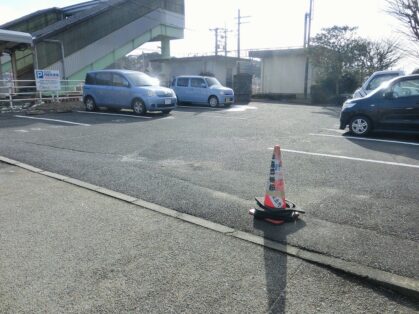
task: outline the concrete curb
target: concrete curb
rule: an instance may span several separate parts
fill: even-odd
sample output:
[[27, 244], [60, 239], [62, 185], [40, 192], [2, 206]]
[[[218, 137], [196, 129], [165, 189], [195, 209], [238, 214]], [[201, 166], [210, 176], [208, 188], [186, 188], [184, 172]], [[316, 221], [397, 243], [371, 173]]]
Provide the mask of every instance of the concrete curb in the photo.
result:
[[414, 298], [419, 300], [419, 280], [401, 276], [359, 264], [328, 256], [296, 247], [291, 245], [283, 244], [249, 233], [244, 232], [194, 216], [187, 214], [178, 212], [174, 210], [111, 190], [65, 176], [40, 169], [15, 160], [0, 156], [0, 162], [8, 164], [22, 168], [32, 172], [37, 173], [83, 188], [135, 205], [168, 216], [208, 229], [218, 232], [231, 237], [249, 242], [295, 257], [355, 276], [359, 278], [393, 290], [403, 295]]

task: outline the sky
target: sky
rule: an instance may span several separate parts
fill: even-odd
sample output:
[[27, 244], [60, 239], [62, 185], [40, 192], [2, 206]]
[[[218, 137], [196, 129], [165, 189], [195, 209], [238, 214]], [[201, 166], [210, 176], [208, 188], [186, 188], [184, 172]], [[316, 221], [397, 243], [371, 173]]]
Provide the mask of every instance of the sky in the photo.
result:
[[[185, 26], [184, 39], [171, 41], [171, 55], [180, 57], [191, 55], [214, 54], [215, 33], [209, 30], [217, 27], [229, 29], [227, 47], [231, 55], [237, 55], [237, 16], [239, 8], [242, 16], [250, 16], [242, 19], [245, 23], [241, 25], [241, 43], [242, 57], [249, 50], [294, 47], [299, 47], [303, 46], [304, 28], [304, 15], [309, 9], [309, 0], [260, 0], [256, 1], [242, 0], [185, 0]], [[401, 25], [392, 17], [385, 12], [386, 0], [314, 0], [313, 16], [311, 33], [312, 37], [323, 28], [339, 25], [358, 26], [358, 35], [371, 40], [379, 40], [388, 39], [397, 40], [403, 45], [409, 45], [400, 31]], [[56, 6], [61, 7], [77, 3], [84, 2], [79, 0], [0, 0], [0, 24], [4, 23], [37, 10]], [[419, 60], [405, 58], [396, 67], [408, 72], [419, 66]], [[152, 43], [143, 46], [132, 53], [158, 51], [158, 44]]]

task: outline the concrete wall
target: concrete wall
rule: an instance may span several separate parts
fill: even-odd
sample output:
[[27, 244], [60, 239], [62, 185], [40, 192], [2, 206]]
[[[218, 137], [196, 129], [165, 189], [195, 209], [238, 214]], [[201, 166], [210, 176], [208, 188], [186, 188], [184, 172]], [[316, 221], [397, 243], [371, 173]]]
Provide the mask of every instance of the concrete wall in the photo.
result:
[[[304, 95], [304, 82], [306, 58], [304, 54], [288, 54], [286, 55], [276, 55], [268, 56], [262, 59], [262, 93], [296, 94], [298, 98]], [[310, 87], [312, 84], [312, 70], [309, 66], [308, 85], [308, 93], [310, 93]]]
[[190, 58], [185, 58], [179, 59], [173, 58], [169, 60], [159, 60], [151, 61], [152, 70], [153, 74], [159, 77], [162, 85], [168, 85], [174, 76], [183, 75], [198, 75], [203, 72], [209, 72], [215, 75], [222, 85], [231, 86], [233, 77], [237, 72], [236, 60], [234, 58], [226, 59], [224, 57], [216, 58], [212, 57], [206, 58], [205, 57], [197, 58], [192, 57]]

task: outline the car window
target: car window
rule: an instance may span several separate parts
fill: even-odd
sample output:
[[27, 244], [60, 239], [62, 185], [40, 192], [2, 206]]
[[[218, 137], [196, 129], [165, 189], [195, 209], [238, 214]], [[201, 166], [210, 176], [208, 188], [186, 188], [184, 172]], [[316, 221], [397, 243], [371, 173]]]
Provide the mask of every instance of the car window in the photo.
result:
[[419, 78], [417, 79], [413, 79], [405, 80], [398, 82], [393, 86], [392, 90], [394, 94], [394, 97], [402, 97], [415, 96], [419, 96]]
[[96, 85], [112, 86], [112, 74], [108, 72], [100, 72], [96, 73]]
[[159, 81], [157, 79], [153, 78], [146, 74], [141, 72], [130, 72], [125, 74], [135, 86], [157, 86], [159, 85]]
[[128, 87], [129, 85], [128, 81], [125, 78], [118, 74], [113, 74], [113, 86], [124, 87]]
[[204, 79], [202, 78], [191, 78], [191, 87], [201, 88], [206, 87], [206, 84]]
[[393, 74], [385, 74], [377, 76], [369, 82], [369, 83], [366, 89], [369, 90], [373, 90], [379, 87], [382, 83], [398, 76], [397, 72]]
[[206, 77], [206, 81], [209, 87], [214, 86], [221, 86], [221, 84], [217, 79], [212, 77], [208, 77], [207, 79]]
[[177, 86], [182, 87], [187, 87], [189, 83], [189, 79], [187, 78], [178, 78], [177, 81]]
[[85, 84], [90, 85], [95, 85], [95, 77], [94, 73], [87, 73], [85, 81]]

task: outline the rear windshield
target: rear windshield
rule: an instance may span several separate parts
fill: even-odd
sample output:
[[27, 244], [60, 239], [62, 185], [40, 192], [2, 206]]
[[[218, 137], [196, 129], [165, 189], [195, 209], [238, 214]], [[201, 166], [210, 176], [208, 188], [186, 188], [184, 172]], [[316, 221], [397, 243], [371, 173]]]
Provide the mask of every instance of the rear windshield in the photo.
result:
[[377, 88], [383, 83], [389, 80], [398, 76], [400, 76], [396, 73], [392, 73], [394, 74], [386, 74], [380, 75], [375, 78], [368, 84], [367, 89], [368, 90], [373, 90]]
[[141, 72], [137, 73], [126, 73], [125, 75], [127, 76], [134, 86], [159, 86], [159, 82], [158, 79], [153, 78], [144, 73], [139, 73]]

